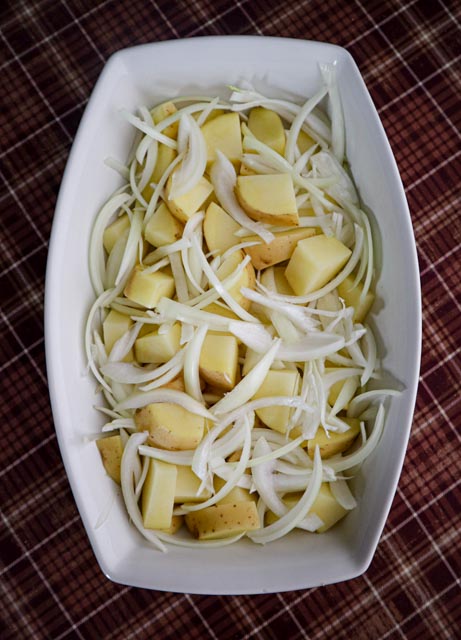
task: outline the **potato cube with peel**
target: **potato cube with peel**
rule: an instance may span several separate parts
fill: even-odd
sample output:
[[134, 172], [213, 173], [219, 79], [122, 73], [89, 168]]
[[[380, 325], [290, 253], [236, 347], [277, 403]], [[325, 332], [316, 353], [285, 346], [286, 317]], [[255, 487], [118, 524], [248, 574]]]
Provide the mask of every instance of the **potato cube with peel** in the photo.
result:
[[175, 494], [175, 503], [197, 503], [205, 501], [211, 497], [211, 492], [205, 488], [198, 496], [198, 491], [202, 482], [194, 472], [190, 466], [182, 466], [177, 466], [177, 474]]
[[206, 201], [211, 194], [213, 190], [211, 183], [204, 177], [200, 178], [196, 186], [186, 193], [180, 196], [175, 197], [171, 197], [174, 176], [174, 172], [167, 181], [166, 190], [166, 204], [173, 215], [182, 222], [186, 223], [190, 217], [197, 212]]
[[135, 343], [135, 350], [136, 360], [141, 363], [145, 363], [160, 364], [168, 362], [180, 349], [181, 328], [179, 323], [174, 323], [167, 331], [160, 333], [157, 329], [138, 338]]
[[201, 540], [210, 540], [230, 537], [248, 531], [255, 530], [260, 528], [260, 522], [255, 502], [249, 501], [243, 502], [214, 505], [201, 510], [188, 513], [185, 517], [186, 525], [193, 536]]
[[145, 226], [144, 235], [148, 242], [155, 247], [160, 247], [174, 242], [182, 237], [183, 229], [183, 225], [171, 213], [163, 201], [151, 217]]
[[336, 432], [332, 431], [326, 432], [323, 427], [319, 427], [314, 438], [308, 440], [308, 454], [312, 459], [314, 458], [315, 448], [318, 444], [322, 459], [326, 459], [336, 454], [347, 450], [352, 444], [360, 432], [360, 421], [354, 418], [342, 418], [350, 427], [347, 431], [341, 432]]
[[170, 527], [166, 528], [159, 529], [162, 533], [166, 533], [170, 535], [172, 535], [176, 533], [182, 526], [184, 522], [184, 517], [181, 515], [173, 515], [171, 520], [171, 524]]
[[295, 193], [292, 178], [288, 173], [281, 174], [238, 176], [235, 191], [241, 206], [252, 219], [274, 225], [283, 226], [297, 226], [299, 222]]
[[269, 243], [265, 243], [257, 236], [247, 236], [244, 241], [260, 241], [260, 243], [253, 246], [245, 247], [244, 251], [250, 256], [254, 269], [261, 270], [289, 259], [293, 253], [299, 241], [305, 238], [315, 235], [315, 228], [299, 228], [287, 231], [279, 232], [274, 233], [274, 240]]
[[[251, 289], [254, 289], [256, 280], [255, 273], [253, 265], [249, 262], [242, 271], [236, 283], [228, 289], [229, 294], [247, 311], [251, 305], [251, 301], [246, 298], [241, 294], [241, 290], [243, 287]], [[227, 259], [223, 261], [217, 272], [218, 278], [222, 281], [233, 273], [244, 259], [245, 254], [240, 250], [231, 254]]]
[[186, 450], [196, 448], [204, 436], [205, 419], [188, 411], [179, 405], [168, 403], [153, 403], [135, 411], [135, 423], [138, 431], [149, 431], [148, 444], [168, 450]]
[[199, 364], [199, 368], [200, 376], [208, 383], [218, 388], [229, 392], [235, 385], [237, 376], [238, 364], [238, 342], [234, 335], [219, 334], [215, 334], [208, 333], [205, 337], [200, 355]]
[[339, 296], [344, 299], [346, 306], [354, 308], [353, 322], [362, 323], [367, 315], [374, 301], [374, 296], [373, 292], [369, 290], [364, 297], [363, 300], [359, 300], [363, 290], [363, 283], [358, 283], [353, 289], [354, 277], [352, 276], [347, 276], [337, 288]]
[[236, 113], [226, 113], [208, 121], [200, 128], [205, 139], [207, 150], [207, 164], [208, 168], [216, 160], [217, 150], [221, 151], [232, 163], [236, 164], [240, 162], [242, 154], [242, 148], [240, 124], [240, 116]]
[[250, 112], [248, 120], [248, 127], [255, 137], [281, 155], [284, 155], [286, 139], [283, 123], [279, 115], [275, 112], [264, 107], [255, 107]]
[[153, 272], [149, 272], [148, 269], [144, 269], [138, 264], [133, 270], [125, 287], [124, 292], [125, 296], [131, 300], [149, 309], [154, 308], [162, 297], [172, 297], [175, 290], [175, 282], [173, 277], [164, 271], [160, 270]]
[[152, 197], [154, 190], [152, 183], [157, 184], [160, 180], [167, 169], [176, 157], [177, 153], [175, 150], [160, 142], [158, 146], [157, 159], [152, 174], [147, 184], [142, 191], [142, 195], [148, 203]]
[[[300, 376], [297, 370], [288, 369], [290, 370], [269, 370], [265, 378], [260, 387], [253, 397], [254, 399], [263, 397], [282, 396], [292, 397], [298, 394], [300, 383]], [[270, 428], [281, 433], [286, 433], [289, 420], [292, 411], [289, 407], [277, 406], [256, 410], [257, 416]]]
[[112, 250], [115, 244], [119, 238], [130, 226], [130, 221], [126, 213], [117, 218], [117, 219], [105, 228], [103, 235], [103, 245], [108, 255]]
[[344, 267], [351, 255], [351, 250], [334, 237], [330, 237], [320, 234], [299, 241], [285, 271], [285, 275], [296, 295], [301, 296], [308, 294], [321, 288], [329, 282]]
[[174, 495], [176, 483], [177, 469], [175, 465], [169, 464], [159, 460], [151, 459], [149, 463], [149, 467], [142, 492], [141, 507], [144, 527], [150, 529], [170, 529], [172, 522], [173, 511], [174, 505]]
[[216, 252], [215, 255], [221, 254], [231, 247], [239, 243], [240, 239], [234, 235], [241, 227], [227, 212], [214, 202], [207, 207], [203, 224], [203, 229], [204, 235], [209, 251]]
[[104, 467], [108, 475], [116, 482], [120, 484], [121, 480], [120, 475], [121, 460], [123, 452], [123, 446], [121, 438], [119, 435], [98, 439], [96, 443], [99, 450]]
[[[220, 499], [217, 503], [218, 505], [223, 504], [233, 504], [241, 502], [257, 502], [257, 495], [255, 492], [251, 494], [248, 490], [238, 486], [235, 486], [227, 495]], [[224, 486], [225, 480], [215, 475], [214, 482], [214, 488], [216, 493]]]

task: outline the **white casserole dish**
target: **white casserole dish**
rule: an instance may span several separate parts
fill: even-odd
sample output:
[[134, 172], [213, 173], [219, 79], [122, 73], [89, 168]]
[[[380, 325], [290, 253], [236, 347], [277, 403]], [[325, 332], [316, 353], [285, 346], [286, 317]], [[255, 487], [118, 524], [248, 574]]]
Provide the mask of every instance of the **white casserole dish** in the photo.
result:
[[[63, 178], [52, 229], [47, 270], [45, 305], [45, 335], [49, 386], [56, 431], [69, 480], [89, 538], [102, 571], [114, 581], [133, 586], [186, 593], [231, 594], [274, 592], [306, 588], [353, 578], [363, 573], [371, 562], [395, 492], [409, 436], [419, 373], [421, 333], [420, 289], [417, 256], [408, 208], [395, 161], [375, 108], [352, 56], [344, 49], [328, 44], [288, 39], [232, 36], [200, 38], [149, 44], [120, 51], [111, 57], [99, 78], [82, 119]], [[225, 85], [250, 80], [261, 92], [275, 96], [286, 95], [301, 101], [314, 92], [321, 82], [318, 62], [335, 62], [345, 118], [348, 157], [363, 203], [372, 210], [378, 274], [375, 322], [385, 369], [403, 384], [405, 391], [390, 403], [384, 433], [377, 449], [366, 461], [354, 485], [360, 506], [336, 527], [322, 536], [297, 532], [262, 548], [245, 539], [227, 548], [195, 550], [172, 547], [166, 555], [152, 548], [129, 523], [117, 487], [106, 475], [95, 444], [85, 441], [85, 435], [97, 432], [103, 420], [95, 410], [95, 381], [87, 374], [83, 343], [84, 321], [94, 298], [88, 272], [88, 249], [90, 232], [97, 210], [121, 183], [116, 173], [103, 164], [107, 155], [125, 160], [134, 131], [117, 113], [121, 107], [134, 111], [140, 104], [153, 105], [168, 97], [187, 94], [226, 95]], [[94, 527], [116, 496], [104, 525]]]

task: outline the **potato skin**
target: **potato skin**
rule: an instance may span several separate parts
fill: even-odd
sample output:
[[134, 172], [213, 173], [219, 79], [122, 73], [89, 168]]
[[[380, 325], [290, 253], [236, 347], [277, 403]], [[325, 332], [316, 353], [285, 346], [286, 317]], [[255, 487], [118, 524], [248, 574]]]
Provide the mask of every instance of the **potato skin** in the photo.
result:
[[188, 513], [185, 517], [186, 525], [193, 536], [201, 540], [210, 540], [228, 537], [251, 530], [257, 530], [260, 526], [259, 518], [255, 502], [250, 501], [230, 503], [211, 506], [201, 510]]
[[[273, 241], [269, 243], [262, 243], [249, 247], [247, 247], [243, 250], [251, 257], [251, 261], [255, 269], [260, 270], [290, 259], [299, 241], [305, 238], [312, 236], [316, 233], [314, 228], [301, 228], [283, 232], [276, 233]], [[255, 236], [251, 236], [245, 239], [251, 241], [261, 240]]]

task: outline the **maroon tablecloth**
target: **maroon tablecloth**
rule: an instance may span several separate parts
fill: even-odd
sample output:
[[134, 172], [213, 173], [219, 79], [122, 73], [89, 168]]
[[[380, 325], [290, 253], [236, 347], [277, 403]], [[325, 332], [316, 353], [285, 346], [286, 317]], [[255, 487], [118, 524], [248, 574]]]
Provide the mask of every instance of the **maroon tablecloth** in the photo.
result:
[[[1, 224], [0, 279], [1, 311], [1, 463], [2, 639], [147, 638], [348, 638], [460, 638], [460, 475], [461, 369], [459, 356], [461, 337], [461, 202], [461, 101], [461, 3], [440, 0], [382, 1], [250, 1], [84, 0], [2, 1], [0, 11], [0, 176]], [[43, 336], [43, 292], [47, 246], [59, 185], [72, 140], [95, 81], [109, 55], [120, 48], [151, 41], [207, 34], [264, 34], [326, 41], [345, 46], [357, 61], [379, 111], [398, 162], [410, 206], [418, 246], [423, 292], [424, 339], [420, 387], [411, 439], [397, 494], [374, 560], [365, 575], [347, 583], [293, 593], [236, 597], [210, 597], [168, 594], [124, 587], [107, 581], [97, 565], [71, 495], [56, 440], [47, 391]]]

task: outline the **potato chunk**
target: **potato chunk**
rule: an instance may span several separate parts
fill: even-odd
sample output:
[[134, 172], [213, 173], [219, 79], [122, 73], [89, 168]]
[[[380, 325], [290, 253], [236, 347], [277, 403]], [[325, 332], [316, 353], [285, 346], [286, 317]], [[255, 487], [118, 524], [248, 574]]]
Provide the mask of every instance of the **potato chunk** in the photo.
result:
[[348, 449], [360, 432], [360, 421], [354, 418], [342, 418], [342, 420], [351, 426], [346, 432], [336, 432], [330, 431], [327, 435], [323, 427], [319, 427], [314, 438], [308, 440], [308, 454], [313, 460], [316, 446], [318, 444], [322, 460], [342, 452]]
[[123, 447], [120, 435], [117, 435], [100, 439], [95, 442], [99, 450], [104, 467], [107, 473], [113, 480], [119, 484], [121, 483], [120, 474], [120, 468], [123, 451]]
[[135, 343], [135, 350], [136, 360], [141, 363], [147, 363], [160, 364], [168, 362], [180, 349], [180, 344], [181, 328], [179, 323], [174, 323], [165, 333], [159, 333], [157, 329], [138, 338]]
[[[168, 101], [159, 105], [158, 105], [153, 109], [151, 113], [154, 123], [154, 124], [158, 124], [178, 111], [173, 102]], [[179, 121], [176, 121], [164, 129], [163, 129], [162, 133], [167, 136], [171, 138], [176, 138], [178, 130], [179, 125]]]
[[234, 312], [227, 308], [219, 305], [216, 303], [211, 303], [205, 307], [201, 310], [211, 313], [232, 319], [238, 320], [239, 318]]
[[149, 431], [148, 443], [154, 446], [169, 450], [183, 450], [194, 449], [200, 442], [203, 436], [205, 425], [205, 419], [184, 409], [178, 405], [170, 403], [152, 403], [136, 411], [135, 416], [135, 421], [138, 431]]
[[182, 237], [183, 229], [183, 225], [171, 213], [165, 204], [161, 203], [159, 207], [150, 218], [145, 228], [144, 235], [148, 242], [155, 247], [160, 247], [174, 242]]
[[250, 112], [248, 122], [248, 127], [255, 137], [278, 153], [284, 155], [286, 141], [284, 127], [280, 116], [274, 111], [261, 107], [255, 107]]
[[240, 161], [242, 154], [242, 147], [240, 125], [240, 119], [238, 113], [227, 113], [206, 122], [201, 128], [207, 147], [207, 164], [208, 168], [215, 160], [217, 150], [221, 151], [230, 161], [236, 164]]
[[321, 234], [299, 241], [286, 269], [285, 275], [296, 295], [302, 296], [317, 290], [329, 282], [341, 269], [347, 262], [351, 254], [351, 250], [334, 237], [328, 237]]
[[116, 220], [106, 227], [103, 234], [103, 245], [108, 254], [111, 252], [115, 244], [119, 238], [130, 226], [130, 222], [127, 214], [122, 214], [124, 215], [119, 216]]
[[229, 248], [240, 242], [240, 239], [233, 234], [241, 228], [239, 224], [217, 204], [212, 201], [206, 211], [203, 226], [204, 235], [209, 251], [216, 252], [215, 255], [224, 253]]
[[149, 468], [143, 488], [142, 492], [141, 505], [144, 527], [151, 529], [167, 529], [171, 527], [172, 521], [174, 502], [174, 495], [176, 483], [177, 466], [153, 459], [149, 461]]
[[276, 233], [273, 241], [269, 243], [265, 243], [257, 236], [250, 236], [245, 238], [245, 241], [261, 241], [261, 243], [250, 247], [246, 247], [244, 250], [251, 258], [252, 263], [256, 270], [260, 270], [289, 259], [293, 253], [299, 240], [315, 235], [315, 228], [300, 228]]
[[[256, 398], [276, 396], [285, 396], [292, 397], [298, 394], [300, 382], [300, 376], [298, 371], [289, 369], [291, 370], [270, 370], [267, 374], [260, 388], [252, 398]], [[276, 406], [256, 410], [257, 416], [270, 428], [281, 433], [286, 433], [287, 428], [292, 409], [288, 407]]]
[[[256, 279], [253, 265], [249, 262], [241, 273], [237, 282], [227, 290], [230, 294], [244, 309], [248, 310], [251, 304], [251, 302], [241, 294], [240, 290], [244, 287], [254, 289]], [[222, 281], [232, 273], [244, 259], [244, 254], [241, 250], [233, 253], [222, 263], [217, 272], [218, 278]]]
[[167, 198], [166, 203], [172, 214], [181, 222], [186, 223], [190, 217], [197, 212], [211, 194], [213, 190], [211, 183], [204, 177], [201, 178], [195, 187], [183, 195], [174, 198], [170, 198], [172, 186], [173, 176], [170, 176], [167, 182], [166, 189], [166, 194]]
[[299, 224], [298, 212], [292, 178], [287, 174], [273, 174], [269, 175], [237, 176], [236, 195], [241, 205], [252, 219], [280, 226], [295, 226]]
[[125, 296], [131, 300], [150, 309], [154, 308], [158, 302], [163, 297], [172, 297], [175, 290], [175, 282], [172, 276], [161, 270], [151, 273], [144, 269], [138, 264], [133, 270], [124, 291]]
[[[348, 513], [335, 499], [331, 491], [329, 483], [322, 483], [316, 499], [309, 513], [317, 515], [322, 521], [323, 525], [316, 530], [316, 533], [322, 533], [328, 530]], [[289, 494], [282, 499], [286, 506], [290, 509], [296, 505], [300, 497], [299, 495]], [[272, 511], [268, 511], [265, 516], [265, 525], [268, 526], [279, 519]]]
[[212, 496], [209, 490], [205, 489], [198, 496], [197, 493], [201, 485], [201, 481], [196, 475], [189, 466], [177, 466], [177, 474], [175, 494], [174, 499], [176, 503], [194, 503], [203, 502]]
[[255, 502], [245, 501], [246, 502], [230, 503], [210, 506], [202, 510], [189, 513], [185, 516], [186, 525], [194, 537], [200, 540], [209, 540], [230, 537], [247, 531], [259, 529], [260, 525], [259, 518]]
[[361, 302], [360, 298], [363, 288], [362, 283], [358, 283], [356, 287], [352, 289], [354, 278], [353, 276], [349, 276], [337, 287], [339, 296], [344, 299], [346, 306], [352, 306], [354, 309], [353, 321], [357, 323], [362, 323], [369, 311], [374, 301], [374, 296], [373, 292], [369, 290]]
[[[132, 326], [133, 322], [129, 316], [114, 310], [111, 310], [108, 314], [103, 323], [103, 339], [107, 354], [109, 355], [116, 341], [122, 337]], [[125, 360], [133, 360], [133, 353], [131, 352]]]
[[[250, 494], [248, 490], [238, 486], [235, 486], [225, 497], [218, 501], [217, 505], [226, 504], [233, 504], [241, 502], [247, 502], [247, 501], [256, 503], [257, 499], [257, 493]], [[214, 481], [214, 488], [216, 493], [224, 486], [225, 482], [221, 477], [215, 476]]]
[[238, 367], [238, 341], [233, 335], [219, 334], [216, 335], [208, 333], [204, 340], [200, 356], [199, 365], [200, 376], [208, 383], [218, 388], [229, 392], [235, 386]]

